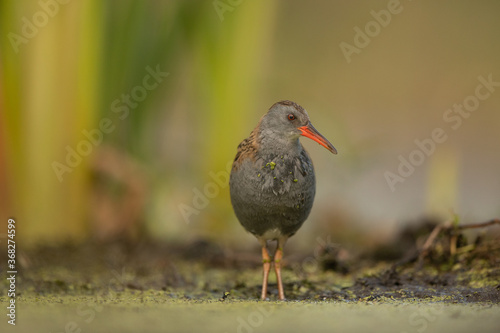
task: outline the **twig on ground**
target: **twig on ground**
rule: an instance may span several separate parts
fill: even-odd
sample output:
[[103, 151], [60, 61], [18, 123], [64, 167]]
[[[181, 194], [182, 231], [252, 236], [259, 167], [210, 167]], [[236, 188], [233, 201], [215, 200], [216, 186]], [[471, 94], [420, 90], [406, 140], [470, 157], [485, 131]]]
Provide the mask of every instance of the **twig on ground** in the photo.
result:
[[398, 267], [414, 261], [418, 259], [417, 266], [417, 270], [421, 269], [423, 265], [423, 261], [433, 247], [436, 240], [441, 233], [447, 233], [451, 234], [450, 245], [450, 254], [452, 255], [456, 254], [456, 242], [458, 238], [456, 231], [461, 230], [488, 227], [492, 225], [499, 224], [500, 226], [500, 219], [493, 219], [486, 222], [471, 224], [457, 225], [459, 226], [454, 225], [449, 221], [442, 225], [438, 225], [435, 227], [427, 238], [422, 247], [419, 249], [412, 255], [394, 264], [391, 270], [394, 271]]
[[469, 224], [461, 225], [454, 227], [453, 227], [449, 229], [453, 229], [455, 228], [460, 230], [465, 229], [478, 228], [485, 227], [496, 224], [500, 224], [500, 219], [493, 219], [491, 220], [486, 222], [474, 224]]
[[420, 250], [419, 249], [417, 268], [419, 269], [421, 268], [423, 264], [423, 260], [428, 254], [430, 249], [434, 243], [437, 237], [442, 230], [449, 227], [450, 223], [448, 222], [444, 224], [446, 225], [438, 225], [433, 229], [431, 233], [428, 237]]

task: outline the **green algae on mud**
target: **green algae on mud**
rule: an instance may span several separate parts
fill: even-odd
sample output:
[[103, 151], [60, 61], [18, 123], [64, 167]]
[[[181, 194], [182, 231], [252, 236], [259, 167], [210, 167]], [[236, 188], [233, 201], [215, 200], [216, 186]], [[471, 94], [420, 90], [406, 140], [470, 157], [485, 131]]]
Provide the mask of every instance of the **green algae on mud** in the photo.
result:
[[[245, 260], [240, 255], [233, 259], [212, 244], [191, 244], [182, 248], [176, 248], [169, 245], [148, 242], [134, 245], [126, 243], [102, 244], [89, 243], [79, 246], [41, 248], [31, 252], [21, 253], [26, 263], [18, 275], [20, 288], [18, 292], [24, 297], [51, 295], [94, 296], [119, 292], [155, 290], [198, 300], [219, 299], [225, 292], [230, 292], [230, 299], [253, 300], [259, 297], [262, 278], [258, 255]], [[445, 271], [438, 266], [427, 265], [418, 271], [410, 266], [393, 269], [391, 262], [359, 263], [351, 267], [348, 274], [322, 269], [319, 262], [312, 268], [305, 265], [306, 260], [285, 263], [283, 277], [286, 294], [289, 300], [331, 300], [356, 301], [367, 298], [424, 299], [442, 297], [444, 302], [487, 302], [500, 303], [500, 269], [497, 256], [488, 261], [477, 258], [466, 265], [461, 261]], [[270, 299], [276, 299], [276, 289], [273, 275], [270, 279]], [[5, 295], [6, 279], [0, 285], [0, 295]]]
[[[350, 267], [348, 273], [322, 269], [320, 262], [315, 267], [307, 267], [299, 260], [288, 262], [283, 272], [287, 302], [276, 301], [277, 293], [274, 277], [271, 278], [269, 301], [258, 301], [262, 278], [258, 255], [249, 259], [239, 256], [234, 259], [210, 244], [199, 243], [181, 248], [147, 242], [142, 244], [85, 244], [81, 246], [42, 248], [32, 252], [19, 253], [23, 258], [23, 270], [19, 269], [17, 294], [18, 318], [17, 332], [32, 331], [63, 332], [98, 332], [177, 331], [181, 332], [206, 331], [236, 332], [321, 330], [419, 332], [444, 331], [457, 332], [475, 329], [488, 332], [499, 326], [500, 282], [500, 270], [495, 257], [489, 261], [477, 259], [470, 262], [463, 261], [444, 269], [438, 265], [427, 265], [416, 271], [411, 265], [394, 269], [390, 262], [359, 263]], [[0, 303], [5, 305], [7, 285], [4, 280], [0, 285]]]

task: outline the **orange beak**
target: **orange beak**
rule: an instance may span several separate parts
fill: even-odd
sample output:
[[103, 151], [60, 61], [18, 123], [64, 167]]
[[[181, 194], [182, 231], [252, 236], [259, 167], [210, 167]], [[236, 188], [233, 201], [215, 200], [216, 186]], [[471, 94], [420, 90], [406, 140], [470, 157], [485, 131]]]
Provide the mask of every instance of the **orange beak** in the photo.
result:
[[334, 154], [337, 154], [337, 150], [335, 148], [327, 139], [316, 130], [310, 122], [307, 125], [297, 128], [302, 132], [301, 135], [309, 138], [317, 142], [324, 147]]

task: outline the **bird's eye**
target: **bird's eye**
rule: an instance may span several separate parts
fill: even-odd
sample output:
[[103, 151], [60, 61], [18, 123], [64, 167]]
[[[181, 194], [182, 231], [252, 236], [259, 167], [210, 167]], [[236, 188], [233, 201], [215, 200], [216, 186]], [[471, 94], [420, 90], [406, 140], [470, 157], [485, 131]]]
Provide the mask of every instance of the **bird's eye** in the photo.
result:
[[288, 116], [288, 120], [292, 121], [293, 120], [297, 119], [296, 118], [294, 114], [289, 114]]

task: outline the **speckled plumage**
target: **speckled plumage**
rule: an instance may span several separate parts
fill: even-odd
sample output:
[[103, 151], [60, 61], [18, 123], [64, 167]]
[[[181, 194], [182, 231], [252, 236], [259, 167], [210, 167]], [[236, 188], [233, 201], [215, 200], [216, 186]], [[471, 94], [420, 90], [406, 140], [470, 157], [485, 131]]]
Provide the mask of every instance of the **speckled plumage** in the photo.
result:
[[257, 126], [246, 139], [240, 143], [232, 168], [229, 184], [231, 200], [236, 216], [245, 229], [256, 236], [263, 248], [264, 266], [264, 277], [262, 298], [266, 298], [267, 276], [270, 266], [266, 266], [267, 257], [267, 240], [278, 240], [278, 248], [275, 258], [275, 266], [278, 279], [280, 299], [284, 299], [280, 273], [280, 264], [276, 261], [281, 259], [282, 249], [287, 239], [296, 233], [310, 213], [315, 195], [315, 174], [311, 159], [299, 141], [301, 135], [307, 136], [318, 142], [332, 152], [336, 153], [335, 149], [311, 124], [307, 112], [299, 105], [290, 101], [282, 101], [274, 104], [260, 120]]
[[238, 219], [245, 229], [258, 237], [263, 235], [268, 229], [278, 229], [281, 234], [288, 236], [295, 234], [310, 213], [315, 195], [315, 178], [313, 166], [308, 154], [299, 142], [296, 149], [277, 151], [273, 153], [264, 153], [256, 152], [254, 158], [244, 157], [242, 161], [236, 160], [231, 173], [230, 186], [232, 204]]

